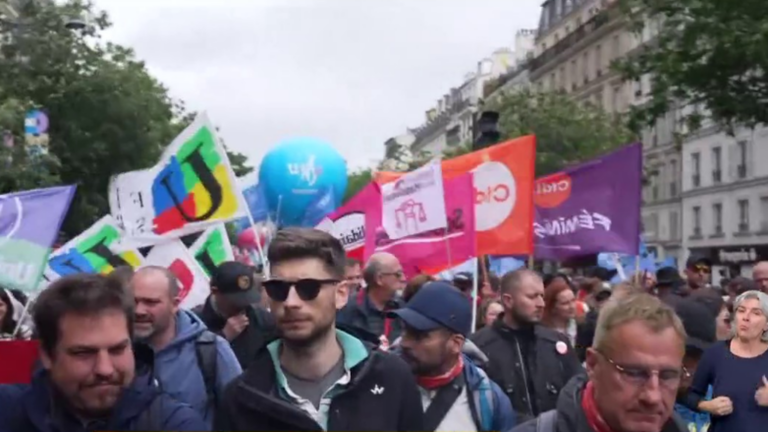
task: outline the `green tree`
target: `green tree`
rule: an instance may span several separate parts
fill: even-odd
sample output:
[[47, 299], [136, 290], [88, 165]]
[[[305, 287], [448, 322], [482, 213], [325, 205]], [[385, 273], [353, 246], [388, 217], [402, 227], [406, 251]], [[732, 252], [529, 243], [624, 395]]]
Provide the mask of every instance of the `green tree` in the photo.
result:
[[358, 193], [373, 180], [373, 171], [369, 167], [364, 169], [359, 169], [348, 174], [346, 191], [342, 200], [342, 203], [346, 203], [350, 199]]
[[500, 113], [499, 126], [503, 140], [531, 134], [535, 134], [537, 143], [536, 160], [536, 177], [554, 173], [570, 165], [584, 161], [631, 142], [637, 138], [626, 125], [624, 119], [619, 115], [610, 114], [601, 109], [590, 104], [581, 104], [564, 94], [556, 92], [538, 92], [530, 90], [506, 93], [487, 107]]
[[760, 0], [726, 1], [716, 0], [622, 0], [621, 4], [632, 29], [640, 35], [643, 30], [654, 35], [651, 41], [638, 49], [636, 54], [616, 63], [615, 67], [628, 80], [637, 80], [646, 75], [650, 75], [651, 89], [650, 101], [632, 112], [633, 126], [652, 125], [655, 119], [678, 107], [687, 106], [695, 108], [684, 114], [684, 119], [692, 131], [700, 127], [704, 115], [711, 116], [712, 120], [730, 130], [737, 125], [755, 126], [760, 123], [768, 123], [768, 50], [768, 2]]
[[[101, 42], [99, 34], [111, 25], [106, 13], [97, 13], [87, 4], [71, 0], [65, 3], [45, 2], [27, 2], [14, 25], [0, 24], [0, 36], [9, 42], [2, 44], [0, 55], [0, 114], [0, 129], [11, 130], [18, 143], [22, 142], [24, 110], [34, 107], [44, 109], [49, 115], [50, 157], [45, 160], [45, 174], [40, 174], [41, 165], [29, 166], [23, 159], [23, 154], [13, 158], [13, 170], [0, 177], [0, 192], [58, 184], [78, 184], [78, 191], [63, 228], [68, 235], [76, 235], [109, 211], [107, 189], [110, 177], [119, 173], [149, 167], [156, 163], [159, 155], [191, 118], [182, 102], [171, 100], [166, 88], [149, 74], [143, 62], [136, 59], [132, 50], [115, 44]], [[72, 16], [91, 16], [91, 28], [77, 33], [65, 28], [64, 21]], [[240, 160], [236, 153], [232, 159]]]

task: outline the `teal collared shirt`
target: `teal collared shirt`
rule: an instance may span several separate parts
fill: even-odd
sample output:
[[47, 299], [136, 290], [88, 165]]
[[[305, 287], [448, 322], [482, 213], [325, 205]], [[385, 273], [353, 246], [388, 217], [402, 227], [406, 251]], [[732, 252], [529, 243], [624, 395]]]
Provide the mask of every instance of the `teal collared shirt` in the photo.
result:
[[309, 414], [323, 429], [327, 431], [328, 415], [331, 402], [334, 396], [347, 387], [351, 380], [351, 369], [365, 360], [368, 356], [368, 350], [362, 342], [353, 336], [340, 330], [336, 330], [336, 335], [343, 352], [345, 374], [324, 393], [318, 408], [313, 405], [311, 401], [305, 399], [296, 394], [289, 388], [287, 380], [280, 365], [279, 356], [281, 344], [281, 340], [274, 341], [267, 346], [275, 369], [278, 392], [282, 398]]

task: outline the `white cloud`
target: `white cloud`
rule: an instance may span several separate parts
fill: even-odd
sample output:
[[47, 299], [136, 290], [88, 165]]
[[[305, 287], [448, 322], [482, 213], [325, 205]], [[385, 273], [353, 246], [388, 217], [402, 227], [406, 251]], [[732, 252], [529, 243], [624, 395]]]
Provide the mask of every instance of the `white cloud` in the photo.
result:
[[215, 123], [221, 126], [223, 139], [233, 148], [248, 155], [254, 164], [276, 143], [292, 136], [312, 136], [330, 141], [353, 166], [361, 166], [383, 155], [383, 141], [423, 122], [424, 111], [452, 87], [459, 85], [465, 73], [474, 70], [478, 61], [500, 46], [511, 46], [517, 29], [536, 27], [540, 2], [530, 0], [99, 0], [95, 4], [110, 13], [114, 26], [105, 36], [109, 40], [133, 47], [155, 76], [168, 86], [173, 96], [185, 100], [190, 109], [207, 111]]

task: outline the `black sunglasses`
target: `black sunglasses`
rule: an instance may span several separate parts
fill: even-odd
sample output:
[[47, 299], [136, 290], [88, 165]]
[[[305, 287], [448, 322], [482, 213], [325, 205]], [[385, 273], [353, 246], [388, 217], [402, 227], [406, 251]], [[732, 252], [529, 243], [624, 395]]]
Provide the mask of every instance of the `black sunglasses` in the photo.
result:
[[341, 281], [334, 279], [317, 279], [307, 278], [294, 281], [290, 281], [274, 279], [263, 281], [262, 283], [268, 296], [275, 301], [284, 302], [288, 297], [291, 287], [294, 287], [299, 297], [302, 301], [310, 301], [316, 299], [322, 287], [327, 284], [336, 284]]

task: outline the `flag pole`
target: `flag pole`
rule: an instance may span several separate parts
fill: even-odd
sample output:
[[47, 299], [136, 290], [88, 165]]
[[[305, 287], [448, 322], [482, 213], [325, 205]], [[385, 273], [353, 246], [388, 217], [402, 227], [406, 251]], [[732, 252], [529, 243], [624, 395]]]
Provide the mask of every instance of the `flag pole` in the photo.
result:
[[473, 279], [472, 302], [472, 317], [471, 330], [473, 334], [476, 330], [477, 324], [477, 317], [478, 311], [477, 304], [479, 279], [477, 270], [478, 264], [478, 258], [474, 256], [473, 261], [474, 268], [473, 275]]
[[264, 269], [264, 275], [269, 278], [269, 268], [268, 263], [264, 254], [263, 249], [261, 244], [259, 232], [257, 230], [255, 222], [249, 205], [245, 197], [245, 195], [241, 188], [241, 194], [249, 223], [254, 233], [255, 241], [261, 262]]
[[533, 270], [534, 266], [534, 256], [533, 254], [529, 254], [528, 257], [528, 268], [531, 270]]

